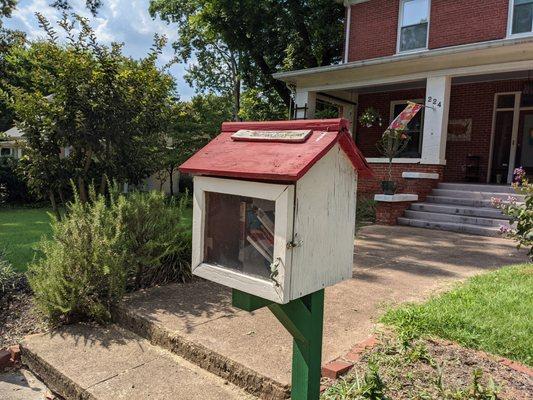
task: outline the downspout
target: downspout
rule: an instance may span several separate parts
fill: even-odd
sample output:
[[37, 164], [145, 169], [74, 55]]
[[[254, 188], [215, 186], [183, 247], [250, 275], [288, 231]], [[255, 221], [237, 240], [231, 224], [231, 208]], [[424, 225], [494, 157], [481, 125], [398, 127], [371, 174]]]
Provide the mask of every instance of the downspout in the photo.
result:
[[344, 63], [347, 63], [349, 59], [349, 47], [350, 37], [351, 15], [351, 10], [352, 6], [348, 3], [346, 7], [347, 7], [346, 19], [345, 36], [345, 40], [344, 59]]

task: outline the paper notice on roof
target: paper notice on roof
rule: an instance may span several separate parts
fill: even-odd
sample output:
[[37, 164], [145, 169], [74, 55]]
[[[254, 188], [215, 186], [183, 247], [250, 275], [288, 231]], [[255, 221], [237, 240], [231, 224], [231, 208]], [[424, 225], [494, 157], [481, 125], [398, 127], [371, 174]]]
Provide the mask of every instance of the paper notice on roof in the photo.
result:
[[255, 130], [239, 130], [231, 136], [232, 140], [237, 141], [249, 141], [272, 142], [282, 142], [301, 143], [305, 142], [312, 132], [311, 130], [293, 130], [277, 131]]

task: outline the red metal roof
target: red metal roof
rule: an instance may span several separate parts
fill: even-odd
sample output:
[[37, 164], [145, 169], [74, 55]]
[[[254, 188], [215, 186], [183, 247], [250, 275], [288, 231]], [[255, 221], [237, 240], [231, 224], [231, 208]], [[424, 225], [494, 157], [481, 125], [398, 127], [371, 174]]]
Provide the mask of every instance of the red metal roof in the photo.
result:
[[[184, 173], [235, 178], [274, 181], [297, 181], [338, 142], [360, 176], [372, 176], [372, 171], [361, 152], [357, 148], [348, 130], [348, 121], [341, 119], [330, 119], [328, 120], [308, 120], [265, 122], [227, 122], [222, 125], [222, 133], [180, 166], [179, 170]], [[261, 130], [274, 131], [297, 130], [312, 130], [311, 136], [303, 143], [285, 143], [262, 141], [236, 141], [231, 138], [232, 134], [240, 130]]]

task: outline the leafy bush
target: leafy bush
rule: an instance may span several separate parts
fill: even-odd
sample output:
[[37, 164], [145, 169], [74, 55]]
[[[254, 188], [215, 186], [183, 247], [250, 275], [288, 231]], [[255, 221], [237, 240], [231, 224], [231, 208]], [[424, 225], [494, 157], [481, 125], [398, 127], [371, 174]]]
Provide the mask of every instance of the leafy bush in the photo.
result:
[[498, 198], [493, 198], [492, 202], [494, 206], [502, 210], [502, 212], [510, 217], [510, 224], [516, 223], [516, 227], [512, 229], [505, 227], [501, 227], [500, 231], [504, 234], [518, 242], [518, 249], [523, 247], [528, 248], [528, 255], [533, 261], [533, 184], [529, 183], [524, 168], [517, 168], [514, 172], [514, 180], [513, 187], [518, 194], [525, 195], [525, 203], [518, 203], [516, 197], [509, 196], [508, 201], [505, 202]]
[[18, 161], [16, 159], [8, 157], [2, 157], [0, 160], [0, 205], [7, 204], [29, 204], [34, 203], [38, 200], [30, 194], [26, 183], [17, 172]]
[[127, 260], [129, 283], [133, 283], [135, 289], [173, 281], [183, 281], [190, 275], [191, 243], [191, 237], [189, 227], [182, 224], [182, 217], [186, 206], [187, 198], [183, 197], [178, 203], [174, 198], [167, 199], [163, 193], [153, 191], [148, 193], [134, 192], [116, 203], [121, 210], [124, 223], [124, 247], [127, 251]]
[[110, 316], [110, 307], [119, 300], [127, 289], [136, 288], [185, 279], [190, 275], [190, 231], [181, 222], [186, 200], [177, 203], [173, 200], [167, 200], [163, 194], [155, 192], [145, 193], [134, 192], [128, 195], [120, 194], [116, 188], [111, 189], [110, 199], [98, 194], [91, 188], [89, 202], [83, 203], [76, 194], [73, 202], [68, 205], [65, 216], [61, 221], [54, 219], [52, 225], [52, 239], [42, 240], [40, 246], [43, 256], [40, 260], [31, 265], [28, 274], [30, 284], [35, 293], [37, 305], [55, 322], [68, 322], [78, 319], [108, 320]]
[[375, 222], [376, 214], [376, 203], [373, 199], [361, 197], [357, 200], [356, 219], [357, 223], [371, 222]]
[[39, 308], [49, 316], [52, 321], [69, 323], [74, 319], [87, 317], [100, 321], [109, 319], [109, 307], [121, 298], [125, 288], [126, 274], [124, 267], [126, 260], [126, 251], [123, 247], [123, 218], [120, 212], [120, 207], [110, 207], [103, 196], [97, 196], [92, 189], [90, 202], [84, 203], [76, 196], [73, 202], [68, 205], [66, 215], [61, 221], [54, 217], [52, 221], [52, 239], [42, 239], [39, 246], [44, 256], [29, 266], [28, 275], [29, 283], [35, 294], [35, 301]]
[[15, 280], [16, 274], [12, 266], [6, 258], [5, 250], [0, 250], [0, 295], [5, 292], [10, 284]]

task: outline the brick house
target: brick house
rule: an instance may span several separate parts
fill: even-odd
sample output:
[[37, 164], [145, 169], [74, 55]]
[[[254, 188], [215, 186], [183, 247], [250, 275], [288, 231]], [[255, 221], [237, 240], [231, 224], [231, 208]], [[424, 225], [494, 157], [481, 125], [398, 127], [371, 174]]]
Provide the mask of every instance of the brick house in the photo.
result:
[[[380, 182], [385, 173], [386, 166], [375, 145], [386, 126], [405, 106], [406, 101], [412, 100], [429, 106], [409, 126], [410, 144], [400, 157], [394, 160], [394, 176], [399, 180], [401, 193], [416, 193], [423, 198], [440, 182], [472, 182], [488, 184], [504, 184], [511, 181], [514, 167], [523, 166], [533, 175], [533, 0], [345, 0], [346, 13], [344, 62], [336, 65], [279, 73], [274, 76], [295, 88], [296, 118], [312, 118], [321, 103], [337, 105], [340, 115], [350, 120], [356, 142], [373, 166], [377, 176], [376, 180], [360, 182], [359, 192], [370, 196], [378, 192]], [[383, 126], [365, 127], [358, 122], [359, 116], [371, 107], [378, 111], [383, 120]]]

